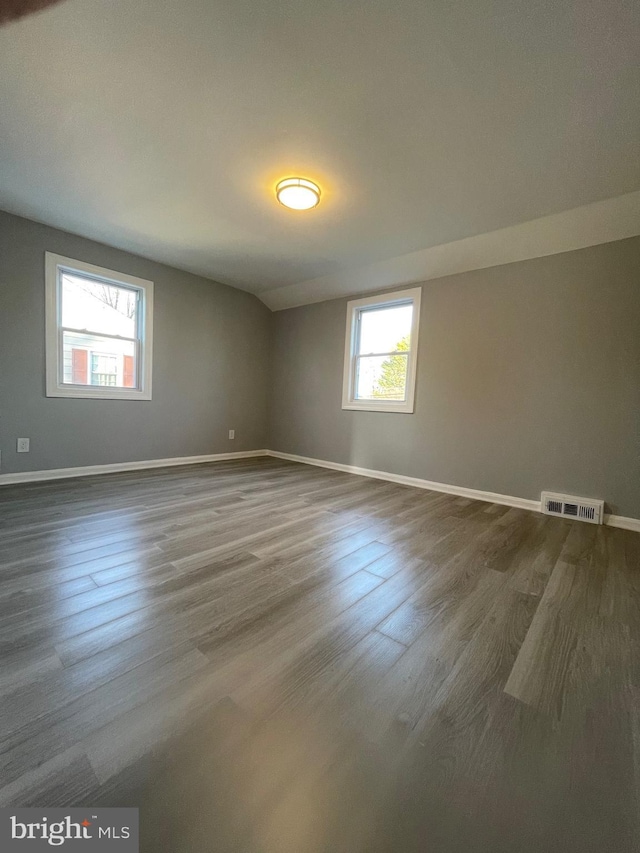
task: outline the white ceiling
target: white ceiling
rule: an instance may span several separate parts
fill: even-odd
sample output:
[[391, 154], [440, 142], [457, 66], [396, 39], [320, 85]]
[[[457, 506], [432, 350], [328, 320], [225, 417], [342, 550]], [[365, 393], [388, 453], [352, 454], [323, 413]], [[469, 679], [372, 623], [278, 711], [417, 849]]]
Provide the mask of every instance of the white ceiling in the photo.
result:
[[[425, 250], [493, 232], [492, 242], [508, 244], [511, 226], [640, 190], [640, 4], [619, 0], [476, 0], [472, 3], [428, 0], [67, 0], [53, 8], [0, 29], [0, 207], [255, 292], [274, 309], [307, 302], [406, 280], [406, 256], [433, 259]], [[288, 211], [276, 203], [272, 189], [278, 179], [296, 173], [317, 180], [324, 190], [321, 206], [306, 213]], [[597, 237], [590, 242], [628, 236], [629, 219], [638, 222], [640, 195], [613, 204], [627, 216], [619, 234]], [[403, 258], [399, 272], [388, 260]]]

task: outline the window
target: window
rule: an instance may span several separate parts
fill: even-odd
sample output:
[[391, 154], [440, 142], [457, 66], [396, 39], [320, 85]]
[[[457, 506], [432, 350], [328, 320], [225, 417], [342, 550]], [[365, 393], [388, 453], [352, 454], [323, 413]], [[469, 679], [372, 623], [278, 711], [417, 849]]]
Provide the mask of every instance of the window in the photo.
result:
[[342, 409], [413, 413], [421, 288], [409, 290], [348, 302]]
[[154, 283], [46, 252], [45, 269], [46, 301], [46, 356], [47, 396], [60, 397], [151, 400], [152, 317]]
[[[90, 384], [95, 385], [118, 387], [118, 364], [120, 360], [117, 355], [105, 353], [91, 353], [92, 362]], [[122, 362], [124, 369], [124, 359], [133, 357], [123, 354]], [[119, 387], [126, 387], [123, 379]]]

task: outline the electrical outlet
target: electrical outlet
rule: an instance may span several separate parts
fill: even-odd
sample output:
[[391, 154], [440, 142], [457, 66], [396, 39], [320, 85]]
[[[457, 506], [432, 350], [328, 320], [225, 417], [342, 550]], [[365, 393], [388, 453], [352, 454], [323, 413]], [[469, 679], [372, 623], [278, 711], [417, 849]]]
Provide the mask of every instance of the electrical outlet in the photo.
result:
[[235, 439], [235, 430], [231, 429], [228, 434], [229, 439]]
[[19, 453], [30, 452], [30, 438], [17, 438], [17, 452]]

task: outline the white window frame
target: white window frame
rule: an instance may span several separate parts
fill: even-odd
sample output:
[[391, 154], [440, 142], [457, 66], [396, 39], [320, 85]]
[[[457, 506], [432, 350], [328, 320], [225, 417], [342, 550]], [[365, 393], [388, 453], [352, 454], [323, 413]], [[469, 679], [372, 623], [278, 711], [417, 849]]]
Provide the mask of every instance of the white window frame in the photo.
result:
[[[347, 305], [346, 332], [344, 364], [342, 409], [352, 410], [409, 413], [413, 413], [414, 407], [420, 313], [421, 289], [420, 287], [349, 301]], [[406, 399], [402, 401], [378, 400], [360, 400], [355, 398], [355, 384], [360, 315], [364, 309], [391, 307], [404, 304], [413, 304], [410, 351], [408, 356], [406, 390]]]
[[[153, 282], [52, 253], [45, 252], [46, 344], [46, 397], [134, 400], [152, 400], [153, 308]], [[78, 274], [100, 282], [134, 290], [138, 293], [137, 327], [135, 339], [136, 347], [136, 386], [132, 388], [116, 388], [109, 386], [95, 386], [63, 383], [63, 328], [61, 322], [61, 274], [65, 272]], [[100, 337], [117, 337], [93, 332]], [[90, 330], [70, 330], [82, 333]]]

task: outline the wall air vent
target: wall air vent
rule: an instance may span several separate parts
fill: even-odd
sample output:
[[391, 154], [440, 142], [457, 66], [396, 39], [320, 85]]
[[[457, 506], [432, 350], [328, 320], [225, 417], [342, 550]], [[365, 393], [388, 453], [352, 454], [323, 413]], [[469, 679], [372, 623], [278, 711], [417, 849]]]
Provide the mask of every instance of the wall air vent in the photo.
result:
[[604, 519], [604, 501], [546, 492], [543, 492], [541, 496], [541, 509], [543, 513], [567, 518], [571, 518], [597, 524], [602, 524]]

